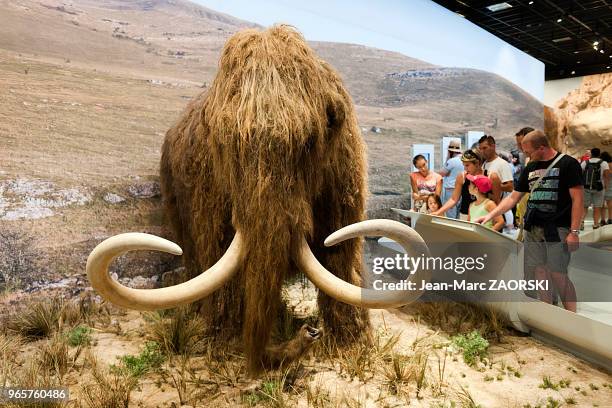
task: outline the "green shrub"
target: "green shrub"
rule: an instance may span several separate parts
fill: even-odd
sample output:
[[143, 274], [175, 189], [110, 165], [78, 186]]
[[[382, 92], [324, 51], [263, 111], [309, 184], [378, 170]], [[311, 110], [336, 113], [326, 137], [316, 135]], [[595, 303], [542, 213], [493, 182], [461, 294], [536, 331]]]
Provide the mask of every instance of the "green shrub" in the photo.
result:
[[92, 339], [91, 335], [92, 329], [88, 327], [83, 325], [79, 325], [66, 333], [67, 339], [68, 344], [74, 347], [77, 346], [87, 345], [91, 344]]
[[156, 342], [146, 342], [144, 349], [138, 356], [126, 355], [119, 357], [122, 364], [118, 367], [112, 364], [111, 369], [120, 373], [126, 373], [134, 377], [139, 377], [148, 372], [149, 370], [160, 367], [164, 360], [164, 355], [161, 353], [159, 344]]
[[477, 357], [481, 359], [486, 356], [489, 343], [486, 339], [484, 339], [478, 331], [475, 330], [466, 335], [457, 335], [452, 338], [452, 343], [458, 348], [462, 350], [465, 363], [472, 366], [476, 363], [476, 359]]

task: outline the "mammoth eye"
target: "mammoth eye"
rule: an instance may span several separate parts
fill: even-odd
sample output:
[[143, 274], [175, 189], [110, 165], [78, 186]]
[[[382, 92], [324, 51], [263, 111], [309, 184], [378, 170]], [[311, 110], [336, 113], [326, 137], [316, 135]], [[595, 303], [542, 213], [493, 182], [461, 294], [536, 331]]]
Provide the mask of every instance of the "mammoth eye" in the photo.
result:
[[327, 118], [327, 127], [330, 128], [334, 128], [338, 125], [337, 121], [336, 110], [334, 106], [329, 104], [326, 110]]
[[327, 125], [329, 129], [339, 129], [346, 120], [346, 113], [347, 115], [346, 107], [342, 103], [338, 101], [338, 103], [331, 103], [327, 105], [326, 111], [327, 121]]

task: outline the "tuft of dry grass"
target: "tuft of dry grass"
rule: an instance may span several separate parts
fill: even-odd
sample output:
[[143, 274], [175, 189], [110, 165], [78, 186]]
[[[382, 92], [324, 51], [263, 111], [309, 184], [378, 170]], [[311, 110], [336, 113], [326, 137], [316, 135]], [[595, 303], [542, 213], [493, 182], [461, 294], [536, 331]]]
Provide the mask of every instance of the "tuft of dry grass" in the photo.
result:
[[359, 343], [346, 347], [340, 347], [330, 338], [324, 338], [315, 350], [313, 354], [319, 358], [325, 360], [333, 367], [339, 366], [340, 372], [344, 374], [350, 379], [356, 378], [363, 382], [367, 382], [375, 376], [376, 367], [391, 360], [394, 348], [399, 340], [400, 334], [389, 335], [383, 331], [377, 331], [373, 336], [371, 343]]
[[193, 373], [189, 368], [189, 364], [188, 359], [184, 356], [180, 356], [178, 367], [170, 370], [171, 385], [175, 388], [178, 394], [179, 402], [181, 406], [188, 404], [190, 398], [188, 386], [188, 375]]
[[59, 331], [65, 326], [69, 327], [79, 322], [81, 318], [80, 310], [71, 302], [66, 302], [61, 298], [56, 297], [48, 300], [35, 301], [30, 304], [19, 313], [9, 318], [7, 325], [9, 332], [18, 334], [29, 340], [36, 340], [50, 336]]
[[332, 397], [329, 392], [325, 389], [320, 381], [310, 382], [306, 387], [306, 399], [308, 407], [319, 408], [325, 408], [333, 406], [333, 401]]
[[220, 386], [223, 385], [233, 387], [237, 387], [244, 375], [244, 367], [242, 362], [237, 362], [230, 359], [226, 360], [211, 360], [211, 363], [209, 367], [209, 372], [212, 380]]
[[350, 380], [356, 377], [362, 382], [366, 382], [374, 376], [375, 359], [370, 346], [366, 344], [358, 344], [347, 348], [338, 350], [338, 361], [340, 365], [341, 372], [346, 374]]
[[220, 395], [220, 385], [208, 379], [203, 378], [202, 373], [197, 372], [189, 356], [184, 355], [180, 355], [168, 371], [168, 375], [170, 378], [170, 384], [177, 392], [180, 405], [202, 406], [202, 404], [210, 402]]
[[460, 389], [454, 393], [459, 402], [461, 408], [482, 408], [482, 406], [476, 403], [476, 402], [471, 394], [468, 389], [460, 385]]
[[429, 355], [423, 352], [419, 352], [414, 354], [412, 358], [411, 363], [415, 371], [416, 394], [417, 398], [420, 398], [420, 392], [425, 388], [427, 380], [426, 376], [429, 357]]
[[477, 329], [488, 341], [500, 342], [504, 336], [508, 332], [507, 328], [510, 324], [504, 316], [488, 305], [452, 302], [418, 302], [409, 306], [404, 310], [416, 315], [431, 326], [442, 330], [450, 335], [467, 333]]
[[448, 350], [445, 346], [443, 351], [444, 353], [442, 359], [436, 351], [437, 363], [437, 382], [432, 385], [432, 390], [434, 395], [436, 396], [445, 395], [443, 390], [446, 385], [445, 376], [446, 372], [446, 368], [447, 358], [449, 354]]
[[295, 406], [299, 397], [305, 392], [308, 394], [308, 388], [302, 386], [303, 378], [300, 374], [300, 368], [295, 365], [282, 371], [270, 372], [264, 377], [257, 389], [243, 396], [243, 403], [252, 406], [262, 406], [272, 408], [285, 408]]
[[62, 381], [69, 371], [77, 367], [77, 361], [83, 348], [77, 347], [72, 351], [67, 343], [65, 338], [56, 333], [42, 345], [37, 355], [37, 359], [41, 367], [54, 373]]
[[190, 306], [184, 306], [162, 314], [158, 313], [150, 313], [146, 315], [150, 323], [148, 326], [149, 336], [151, 339], [161, 345], [163, 351], [169, 355], [178, 354], [189, 355], [202, 352], [208, 346], [208, 340], [205, 336], [206, 326], [204, 321], [198, 314], [191, 312]]
[[18, 314], [13, 316], [9, 319], [7, 327], [12, 332], [17, 333], [29, 340], [35, 340], [49, 336], [59, 329], [63, 305], [61, 301], [57, 299], [53, 299], [48, 301], [41, 301], [35, 302]]
[[336, 406], [339, 406], [349, 408], [362, 408], [366, 406], [366, 398], [360, 393], [355, 396], [351, 395], [343, 394]]
[[7, 360], [15, 357], [16, 353], [21, 347], [23, 343], [23, 339], [18, 335], [13, 335], [0, 333], [0, 360]]
[[81, 398], [83, 403], [89, 408], [127, 408], [129, 405], [131, 393], [138, 384], [137, 378], [119, 371], [106, 371], [100, 368], [96, 359], [90, 354], [87, 359], [90, 366], [91, 366], [92, 380], [81, 387]]
[[[62, 381], [56, 374], [47, 368], [42, 366], [36, 359], [31, 359], [18, 370], [11, 370], [7, 379], [7, 383], [25, 389], [48, 388], [64, 388]], [[9, 402], [2, 407], [11, 408], [62, 408], [70, 406], [71, 402], [58, 400], [48, 402], [30, 401], [17, 403]]]
[[13, 336], [0, 333], [0, 387], [4, 387], [11, 382], [11, 379], [14, 375], [15, 359], [21, 349], [24, 340], [19, 336]]
[[413, 368], [410, 363], [412, 362], [407, 356], [396, 353], [394, 353], [389, 364], [383, 368], [384, 382], [388, 389], [391, 395], [400, 396], [407, 393], [409, 383], [415, 373]]

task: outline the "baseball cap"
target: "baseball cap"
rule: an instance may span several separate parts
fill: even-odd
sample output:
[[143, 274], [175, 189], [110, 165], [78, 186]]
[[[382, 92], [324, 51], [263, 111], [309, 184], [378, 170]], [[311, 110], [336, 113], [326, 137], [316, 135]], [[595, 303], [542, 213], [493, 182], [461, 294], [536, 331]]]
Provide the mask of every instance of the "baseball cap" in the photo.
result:
[[491, 181], [487, 176], [481, 175], [476, 175], [476, 176], [467, 174], [466, 177], [470, 182], [472, 182], [481, 193], [485, 194], [492, 190], [492, 185]]
[[454, 152], [457, 153], [461, 153], [461, 143], [460, 141], [452, 140], [449, 143], [448, 147], [448, 151]]

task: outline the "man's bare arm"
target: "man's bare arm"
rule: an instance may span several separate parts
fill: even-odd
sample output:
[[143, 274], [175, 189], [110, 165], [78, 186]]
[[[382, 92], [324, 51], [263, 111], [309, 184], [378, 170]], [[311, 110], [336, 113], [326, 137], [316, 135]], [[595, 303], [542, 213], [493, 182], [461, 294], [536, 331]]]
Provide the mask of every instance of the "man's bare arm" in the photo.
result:
[[499, 204], [501, 200], [502, 196], [502, 192], [501, 181], [497, 173], [490, 173], [488, 176], [491, 181], [492, 186], [491, 199], [496, 203], [494, 204]]
[[569, 193], [571, 197], [572, 201], [571, 218], [571, 229], [576, 230], [580, 228], [583, 212], [584, 197], [584, 193], [583, 186], [579, 185], [569, 189]]
[[456, 178], [455, 185], [451, 198], [438, 210], [431, 213], [434, 215], [440, 215], [449, 209], [455, 206], [461, 196], [461, 191], [464, 180], [463, 173], [459, 173]]
[[[569, 189], [569, 193], [572, 200], [571, 223], [570, 230], [579, 230], [583, 214], [584, 194], [583, 185], [579, 185]], [[569, 233], [566, 238], [565, 241], [568, 247], [568, 251], [572, 252], [577, 250], [579, 246], [579, 235], [576, 233]]]
[[501, 184], [501, 190], [504, 192], [512, 192], [514, 188], [513, 181], [507, 181]]
[[484, 216], [472, 221], [479, 223], [484, 223], [498, 216], [503, 214], [512, 208], [518, 203], [525, 193], [523, 192], [513, 191], [510, 195], [502, 200], [495, 208], [495, 209], [485, 216]]

